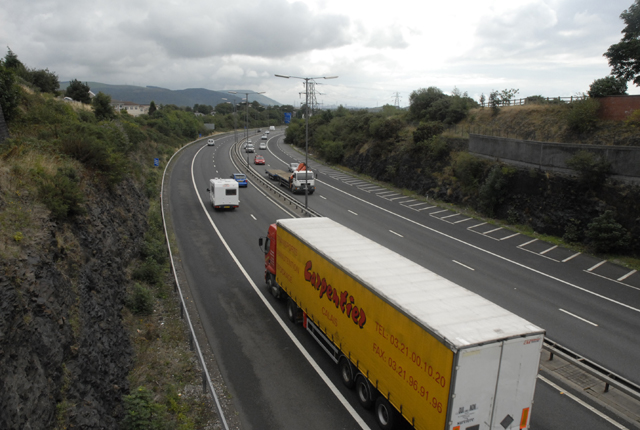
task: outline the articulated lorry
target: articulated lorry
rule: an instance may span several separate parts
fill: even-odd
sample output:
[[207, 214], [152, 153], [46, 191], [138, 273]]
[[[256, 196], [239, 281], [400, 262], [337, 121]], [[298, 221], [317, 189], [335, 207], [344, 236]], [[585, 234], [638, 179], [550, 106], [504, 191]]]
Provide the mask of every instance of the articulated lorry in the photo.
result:
[[281, 186], [284, 186], [294, 193], [305, 193], [305, 189], [308, 189], [307, 193], [312, 195], [315, 190], [315, 175], [313, 171], [307, 170], [304, 163], [300, 163], [297, 169], [292, 173], [277, 169], [270, 169], [266, 170], [266, 173], [271, 180], [278, 180]]
[[348, 388], [355, 388], [358, 401], [366, 408], [374, 408], [375, 419], [382, 429], [391, 429], [403, 419], [416, 429], [439, 430], [504, 430], [529, 428], [530, 419], [544, 330], [493, 303], [339, 224], [327, 218], [281, 219], [269, 227], [267, 237], [258, 240], [265, 253], [265, 281], [272, 295], [287, 300], [287, 315], [292, 322], [300, 322], [337, 364], [342, 381]]

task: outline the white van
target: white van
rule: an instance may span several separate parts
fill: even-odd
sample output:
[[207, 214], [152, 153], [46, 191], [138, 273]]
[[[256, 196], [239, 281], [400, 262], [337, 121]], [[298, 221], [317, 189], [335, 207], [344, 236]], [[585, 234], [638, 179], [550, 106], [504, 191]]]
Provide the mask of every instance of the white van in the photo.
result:
[[275, 131], [275, 126], [270, 126], [269, 130], [274, 131]]
[[217, 178], [213, 179], [210, 179], [210, 187], [206, 189], [209, 193], [211, 203], [214, 209], [230, 209], [232, 210], [239, 207], [239, 185], [237, 181], [233, 179], [224, 179]]

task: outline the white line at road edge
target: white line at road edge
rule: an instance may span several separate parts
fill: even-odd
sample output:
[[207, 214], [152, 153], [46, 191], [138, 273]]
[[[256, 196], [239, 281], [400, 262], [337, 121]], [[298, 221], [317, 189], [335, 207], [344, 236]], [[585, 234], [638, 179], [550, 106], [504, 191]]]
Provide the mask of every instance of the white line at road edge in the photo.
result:
[[[631, 310], [640, 313], [640, 309], [631, 306], [613, 299], [607, 297], [561, 279], [502, 256], [452, 236], [408, 218], [353, 195], [346, 192], [325, 182], [317, 181], [323, 184], [351, 197], [413, 224], [428, 230], [487, 254], [543, 276], [571, 287]], [[523, 246], [536, 240], [535, 240], [519, 246]]]
[[318, 374], [359, 425], [363, 430], [370, 430], [370, 428], [353, 408], [309, 354], [293, 334], [290, 329], [279, 316], [260, 291], [256, 284], [252, 280], [227, 243], [211, 217], [199, 195], [195, 181], [193, 165], [200, 150], [193, 156], [191, 167], [191, 173], [194, 190], [204, 212], [209, 220], [211, 225], [229, 254], [263, 303], [303, 355]]
[[452, 260], [452, 262], [453, 262], [472, 271], [475, 271], [475, 269], [471, 267], [459, 262], [455, 260]]
[[538, 374], [538, 378], [560, 392], [561, 394], [565, 395], [579, 404], [589, 410], [593, 413], [599, 416], [614, 426], [622, 430], [628, 430], [628, 428], [609, 417], [593, 407], [589, 405], [577, 397], [563, 389], [562, 388], [543, 376], [539, 375]]

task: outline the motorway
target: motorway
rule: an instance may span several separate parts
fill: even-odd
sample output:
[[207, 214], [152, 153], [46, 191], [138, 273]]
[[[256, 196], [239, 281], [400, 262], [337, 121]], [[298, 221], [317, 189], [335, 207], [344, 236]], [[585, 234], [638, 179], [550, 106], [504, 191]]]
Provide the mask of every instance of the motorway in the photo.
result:
[[[230, 158], [234, 136], [217, 136], [214, 148], [200, 142], [185, 148], [173, 167], [169, 185], [171, 214], [181, 261], [207, 337], [245, 429], [356, 428], [377, 428], [372, 413], [359, 406], [354, 393], [342, 386], [335, 365], [308, 334], [288, 321], [284, 304], [269, 295], [264, 284], [264, 256], [257, 243], [276, 219], [295, 216], [289, 206], [282, 207], [253, 183], [240, 191], [240, 208], [229, 212], [214, 212], [206, 191], [210, 177], [226, 178], [239, 171]], [[640, 276], [588, 256], [575, 254], [424, 202], [418, 201], [328, 168], [311, 164], [319, 174], [316, 193], [308, 198], [310, 207], [385, 246], [546, 329], [548, 337], [635, 382], [640, 382], [637, 336], [640, 307]], [[566, 396], [564, 387], [558, 388], [538, 380], [531, 424], [532, 429], [604, 429], [625, 428]], [[268, 150], [257, 151], [267, 159], [267, 166], [253, 166], [258, 172], [270, 167], [285, 168], [284, 164], [302, 157], [282, 142], [282, 133], [271, 132]]]

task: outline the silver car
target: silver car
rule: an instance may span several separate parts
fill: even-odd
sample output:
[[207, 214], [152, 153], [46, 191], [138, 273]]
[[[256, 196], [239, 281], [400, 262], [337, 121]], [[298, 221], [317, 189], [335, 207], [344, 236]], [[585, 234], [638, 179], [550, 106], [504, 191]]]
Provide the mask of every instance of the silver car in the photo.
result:
[[254, 153], [255, 151], [255, 149], [253, 145], [251, 144], [247, 144], [246, 149], [245, 147], [245, 152], [248, 153]]

